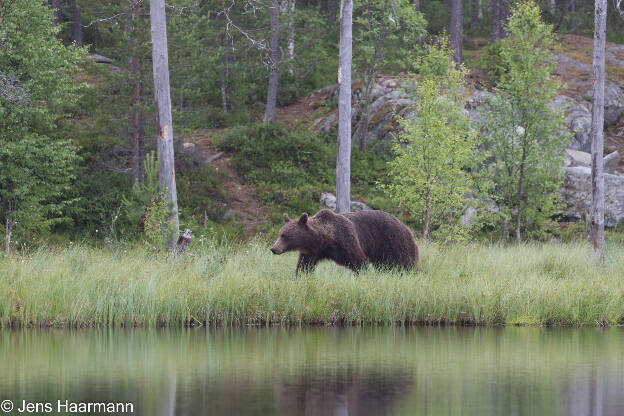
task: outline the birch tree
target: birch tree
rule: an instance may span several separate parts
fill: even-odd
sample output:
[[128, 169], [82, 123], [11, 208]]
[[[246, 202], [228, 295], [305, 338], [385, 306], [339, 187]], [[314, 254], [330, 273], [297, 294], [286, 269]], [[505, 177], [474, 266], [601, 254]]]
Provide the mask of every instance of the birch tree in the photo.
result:
[[341, 0], [340, 29], [339, 62], [338, 74], [339, 94], [338, 149], [336, 171], [336, 212], [341, 213], [350, 212], [350, 168], [351, 146], [351, 75], [352, 53], [352, 22], [353, 0]]
[[277, 100], [277, 94], [279, 71], [278, 65], [279, 53], [279, 0], [273, 0], [272, 6], [270, 8], [270, 24], [271, 28], [270, 51], [270, 58], [269, 67], [270, 71], [267, 95], [267, 102], [263, 121], [267, 124], [275, 121], [276, 104]]
[[150, 12], [153, 68], [155, 102], [157, 121], [157, 148], [159, 159], [159, 186], [162, 192], [166, 192], [166, 199], [171, 211], [172, 233], [168, 242], [171, 247], [175, 242], [179, 233], [179, 228], [177, 196], [175, 177], [173, 136], [170, 90], [168, 55], [165, 6], [165, 0], [150, 0]]
[[290, 75], [293, 75], [294, 71], [293, 67], [294, 63], [295, 37], [295, 0], [283, 0], [282, 7], [283, 14], [287, 15], [287, 31], [288, 35], [287, 40], [288, 64], [288, 71]]
[[606, 22], [607, 5], [606, 0], [595, 0], [595, 20], [593, 56], [593, 88], [591, 133], [592, 141], [591, 147], [592, 167], [592, 181], [591, 220], [590, 231], [594, 253], [603, 261], [604, 255], [604, 187], [603, 164], [603, 142], [604, 108], [605, 62]]

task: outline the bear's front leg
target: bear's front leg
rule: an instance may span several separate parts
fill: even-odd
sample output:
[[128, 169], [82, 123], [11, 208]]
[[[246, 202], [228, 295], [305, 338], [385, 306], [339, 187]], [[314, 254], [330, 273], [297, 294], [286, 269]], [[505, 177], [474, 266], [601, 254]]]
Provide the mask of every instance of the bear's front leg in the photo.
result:
[[306, 254], [300, 253], [297, 265], [296, 271], [296, 275], [299, 275], [300, 272], [309, 273], [313, 272], [318, 262], [317, 256]]

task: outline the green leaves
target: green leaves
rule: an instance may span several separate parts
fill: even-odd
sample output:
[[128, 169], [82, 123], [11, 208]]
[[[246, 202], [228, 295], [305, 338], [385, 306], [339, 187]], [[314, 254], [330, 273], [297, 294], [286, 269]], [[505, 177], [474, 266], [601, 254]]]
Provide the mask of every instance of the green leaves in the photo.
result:
[[414, 111], [417, 115], [412, 119], [401, 120], [403, 130], [394, 146], [396, 158], [389, 163], [390, 183], [381, 186], [391, 198], [410, 213], [421, 220], [424, 225], [424, 236], [426, 240], [430, 221], [432, 229], [439, 229], [442, 239], [461, 239], [466, 230], [457, 223], [458, 217], [462, 214], [466, 204], [466, 195], [471, 193], [473, 181], [472, 172], [482, 158], [477, 149], [479, 141], [463, 109], [465, 100], [460, 92], [466, 70], [456, 71], [447, 47], [430, 46], [428, 57], [418, 61], [417, 66], [424, 76], [416, 89]]
[[569, 136], [565, 133], [563, 114], [560, 109], [551, 109], [549, 106], [561, 85], [550, 75], [553, 68], [552, 55], [548, 49], [554, 41], [550, 26], [541, 21], [538, 5], [529, 1], [520, 3], [513, 8], [507, 28], [508, 37], [500, 42], [497, 49], [501, 65], [507, 70], [502, 72], [494, 95], [487, 103], [482, 130], [487, 146], [491, 148], [494, 159], [491, 167], [496, 187], [496, 199], [498, 204], [514, 212], [514, 217], [520, 216], [521, 228], [536, 237], [540, 236], [546, 224], [558, 211], [558, 191], [562, 177], [561, 161], [564, 148]]
[[364, 76], [370, 72], [376, 73], [382, 71], [404, 71], [410, 68], [416, 57], [421, 51], [419, 41], [425, 34], [426, 23], [422, 14], [418, 12], [409, 0], [384, 0], [378, 1], [364, 0], [354, 3], [354, 51], [353, 55], [355, 69], [359, 76]]
[[68, 108], [75, 103], [77, 89], [81, 86], [71, 78], [86, 51], [72, 46], [66, 47], [55, 37], [59, 29], [52, 24], [52, 10], [37, 0], [15, 0], [0, 3], [0, 14], [2, 21], [0, 28], [0, 38], [3, 44], [0, 50], [0, 72], [19, 89], [20, 99], [13, 99], [5, 94], [0, 94], [0, 217], [3, 223], [25, 235], [32, 231], [46, 229], [53, 224], [67, 219], [64, 215], [64, 209], [72, 201], [68, 195], [75, 176], [75, 167], [78, 159], [75, 146], [68, 140], [57, 138], [57, 123], [64, 117]]

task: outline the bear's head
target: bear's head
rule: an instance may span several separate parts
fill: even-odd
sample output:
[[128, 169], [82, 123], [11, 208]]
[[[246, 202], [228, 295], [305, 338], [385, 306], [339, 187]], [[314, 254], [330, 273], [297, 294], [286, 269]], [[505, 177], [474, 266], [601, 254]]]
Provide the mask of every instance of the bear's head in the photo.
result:
[[303, 213], [298, 220], [292, 220], [284, 213], [284, 221], [285, 223], [279, 232], [278, 237], [274, 244], [270, 249], [273, 254], [280, 254], [291, 251], [298, 251], [304, 253], [309, 253], [316, 244], [316, 233], [312, 230], [308, 221], [308, 213]]

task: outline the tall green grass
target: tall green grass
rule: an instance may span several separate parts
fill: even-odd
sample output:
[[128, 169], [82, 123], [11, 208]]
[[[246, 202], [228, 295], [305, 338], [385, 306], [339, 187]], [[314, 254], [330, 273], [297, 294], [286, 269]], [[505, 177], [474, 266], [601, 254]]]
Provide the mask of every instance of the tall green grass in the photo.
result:
[[268, 244], [256, 242], [242, 248], [210, 247], [171, 259], [157, 258], [140, 249], [128, 250], [95, 249], [82, 246], [39, 250], [30, 254], [0, 259], [0, 323], [4, 326], [155, 326], [275, 324], [295, 325], [318, 324], [514, 324], [537, 325], [608, 325], [624, 323], [624, 248], [613, 248], [607, 252], [605, 266], [598, 264], [585, 244], [536, 244], [510, 247], [478, 245], [421, 248], [421, 261], [417, 270], [403, 273], [378, 271], [371, 268], [357, 275], [330, 262], [323, 263], [312, 276], [295, 277], [296, 253], [274, 257], [268, 250]]

